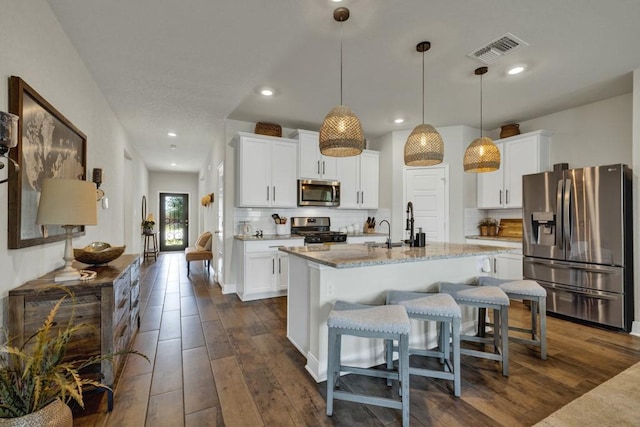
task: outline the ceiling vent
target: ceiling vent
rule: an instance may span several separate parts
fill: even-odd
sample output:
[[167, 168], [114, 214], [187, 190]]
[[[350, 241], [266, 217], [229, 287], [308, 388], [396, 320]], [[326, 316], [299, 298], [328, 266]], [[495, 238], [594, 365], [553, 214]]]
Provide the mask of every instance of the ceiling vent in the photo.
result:
[[486, 64], [491, 64], [495, 62], [501, 57], [522, 47], [530, 46], [529, 44], [510, 33], [506, 33], [506, 34], [472, 52], [468, 56], [478, 60]]

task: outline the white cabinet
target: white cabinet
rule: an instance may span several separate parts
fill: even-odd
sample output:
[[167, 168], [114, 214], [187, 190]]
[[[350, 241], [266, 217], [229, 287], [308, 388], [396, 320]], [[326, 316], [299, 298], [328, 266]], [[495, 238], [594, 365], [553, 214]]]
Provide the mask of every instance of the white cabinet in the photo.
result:
[[[492, 256], [488, 256], [482, 266], [482, 271], [494, 277], [502, 279], [519, 280], [523, 279], [523, 257], [521, 253], [506, 253], [502, 254], [497, 254]], [[522, 249], [522, 242], [501, 241], [499, 240], [466, 239], [466, 244], [471, 244], [491, 246], [498, 246], [516, 248]]]
[[488, 209], [503, 208], [522, 208], [522, 175], [536, 173], [548, 170], [550, 166], [549, 153], [549, 146], [551, 138], [551, 132], [540, 130], [495, 141], [501, 152], [501, 166], [498, 171], [478, 174], [477, 189], [477, 202], [478, 208]]
[[297, 176], [301, 179], [313, 179], [338, 180], [337, 171], [337, 157], [322, 156], [319, 147], [319, 132], [303, 130], [298, 130], [290, 137], [298, 140], [298, 171]]
[[339, 208], [346, 209], [377, 209], [379, 197], [379, 152], [369, 150], [365, 150], [358, 156], [338, 158], [338, 179], [341, 185], [341, 199]]
[[236, 206], [241, 207], [297, 207], [296, 186], [297, 143], [295, 140], [239, 132], [234, 140], [237, 151], [236, 157], [237, 161], [236, 169], [237, 184]]
[[288, 265], [289, 255], [277, 249], [283, 246], [304, 246], [304, 239], [288, 239], [284, 240], [246, 241], [242, 244], [242, 260], [240, 264], [239, 282], [235, 290], [242, 301], [247, 301], [286, 295], [288, 288]]
[[347, 244], [355, 244], [376, 243], [386, 243], [387, 239], [387, 235], [377, 234], [365, 234], [361, 235], [347, 235]]

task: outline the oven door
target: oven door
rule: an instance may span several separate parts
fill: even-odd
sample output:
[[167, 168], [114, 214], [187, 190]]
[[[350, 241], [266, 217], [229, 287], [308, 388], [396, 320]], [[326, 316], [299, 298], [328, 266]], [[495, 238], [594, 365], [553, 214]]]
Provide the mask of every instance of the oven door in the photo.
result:
[[340, 181], [302, 180], [298, 180], [298, 206], [319, 206], [336, 207], [340, 205]]

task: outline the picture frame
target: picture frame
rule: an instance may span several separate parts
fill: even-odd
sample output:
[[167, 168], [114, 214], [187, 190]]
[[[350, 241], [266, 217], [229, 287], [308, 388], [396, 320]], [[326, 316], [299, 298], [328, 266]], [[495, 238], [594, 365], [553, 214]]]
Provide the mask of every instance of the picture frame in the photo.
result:
[[[42, 181], [46, 178], [86, 179], [86, 145], [87, 137], [63, 115], [22, 79], [12, 75], [9, 79], [9, 111], [19, 117], [18, 128], [18, 145], [10, 151], [10, 156], [19, 165], [19, 172], [13, 174], [13, 178], [9, 180], [8, 197], [8, 249], [16, 249], [64, 240], [66, 231], [60, 226], [41, 226], [36, 224], [39, 197]], [[74, 236], [85, 235], [84, 226], [73, 232]]]

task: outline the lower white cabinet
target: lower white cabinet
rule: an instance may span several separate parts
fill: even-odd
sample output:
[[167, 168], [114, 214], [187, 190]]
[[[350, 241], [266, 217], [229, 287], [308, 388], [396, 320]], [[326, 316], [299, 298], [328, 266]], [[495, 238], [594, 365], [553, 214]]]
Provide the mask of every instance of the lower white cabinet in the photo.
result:
[[[506, 253], [488, 256], [482, 267], [483, 272], [500, 279], [521, 280], [523, 277], [523, 258], [522, 254], [516, 253]], [[466, 239], [466, 243], [490, 246], [500, 246], [516, 248], [522, 248], [522, 243], [496, 240]]]
[[386, 235], [375, 234], [363, 235], [347, 235], [347, 244], [355, 244], [376, 243], [385, 243], [387, 239]]
[[242, 243], [242, 259], [240, 263], [239, 279], [236, 291], [241, 301], [247, 301], [286, 295], [288, 288], [288, 254], [278, 250], [279, 247], [288, 246], [304, 246], [304, 239], [288, 239], [286, 240], [246, 241]]

